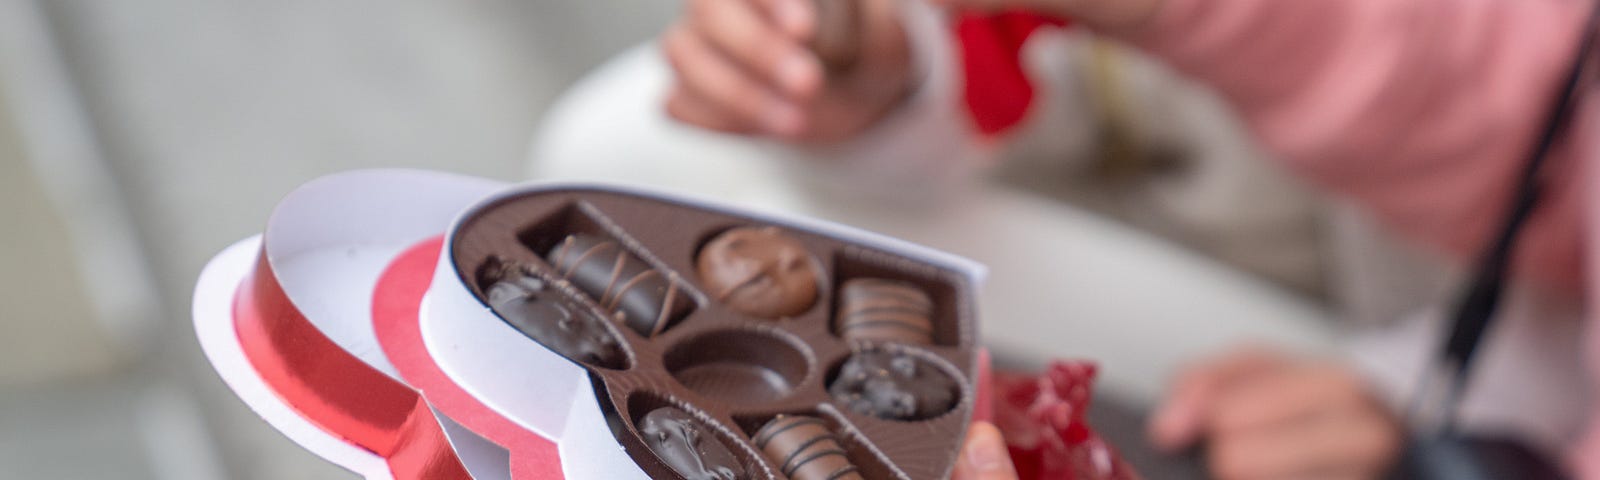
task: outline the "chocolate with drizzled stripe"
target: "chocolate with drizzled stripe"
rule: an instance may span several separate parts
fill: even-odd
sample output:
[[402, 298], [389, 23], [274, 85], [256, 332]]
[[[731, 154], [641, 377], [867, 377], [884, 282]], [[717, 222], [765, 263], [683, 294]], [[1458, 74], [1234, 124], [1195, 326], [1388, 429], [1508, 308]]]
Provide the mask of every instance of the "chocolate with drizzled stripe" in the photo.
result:
[[594, 235], [580, 233], [569, 235], [548, 253], [547, 259], [562, 277], [590, 296], [615, 318], [642, 336], [649, 337], [657, 334], [692, 310], [692, 301], [681, 288], [675, 274], [664, 274], [629, 252], [615, 241]]
[[821, 419], [809, 416], [797, 415], [793, 416], [781, 416], [767, 423], [754, 437], [755, 444], [783, 474], [793, 480], [864, 480], [857, 467], [852, 464], [839, 440]]
[[838, 331], [845, 339], [874, 341], [895, 342], [918, 345], [928, 345], [933, 343], [933, 302], [926, 293], [914, 286], [903, 282], [872, 278], [859, 278], [846, 281], [840, 289], [840, 301], [837, 313]]

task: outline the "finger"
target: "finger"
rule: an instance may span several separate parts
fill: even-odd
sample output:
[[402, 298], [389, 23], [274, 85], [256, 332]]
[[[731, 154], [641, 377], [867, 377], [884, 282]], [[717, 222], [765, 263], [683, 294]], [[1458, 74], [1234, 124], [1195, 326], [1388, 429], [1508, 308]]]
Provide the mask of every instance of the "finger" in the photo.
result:
[[1346, 412], [1309, 421], [1286, 424], [1280, 427], [1214, 437], [1208, 448], [1208, 466], [1215, 477], [1221, 480], [1267, 480], [1288, 478], [1365, 477], [1380, 472], [1399, 445], [1398, 432], [1384, 417], [1358, 412]]
[[807, 41], [814, 35], [816, 27], [816, 9], [813, 0], [761, 0], [760, 5], [780, 28], [790, 37], [799, 41]]
[[692, 0], [690, 4], [690, 17], [695, 30], [703, 34], [706, 42], [718, 51], [723, 53], [744, 70], [772, 85], [782, 94], [798, 100], [811, 98], [821, 86], [823, 77], [822, 68], [814, 56], [793, 37], [787, 35], [752, 2], [737, 0]]
[[805, 130], [805, 120], [798, 106], [783, 100], [733, 65], [681, 23], [673, 28], [663, 37], [662, 47], [669, 62], [677, 73], [679, 84], [685, 91], [705, 101], [705, 107], [721, 113], [727, 120], [753, 130], [758, 130], [781, 136], [796, 136]]
[[1017, 476], [1004, 441], [998, 429], [991, 424], [984, 422], [977, 422], [971, 427], [956, 466], [952, 480], [1018, 480]]
[[715, 131], [734, 134], [748, 134], [757, 133], [756, 129], [746, 122], [741, 122], [722, 113], [711, 106], [705, 99], [699, 98], [679, 87], [675, 87], [673, 91], [668, 95], [666, 106], [669, 116], [688, 124]]
[[1327, 409], [1377, 408], [1368, 397], [1364, 385], [1352, 375], [1332, 365], [1305, 368], [1286, 373], [1259, 377], [1251, 381], [1240, 383], [1219, 397], [1215, 403], [1206, 428], [1215, 435], [1224, 435], [1233, 432], [1272, 427], [1276, 424], [1298, 421]]
[[1261, 349], [1250, 348], [1235, 351], [1216, 360], [1208, 361], [1181, 374], [1167, 397], [1152, 416], [1147, 427], [1147, 433], [1150, 440], [1156, 447], [1170, 451], [1182, 449], [1194, 443], [1199, 437], [1205, 424], [1205, 417], [1215, 396], [1230, 384], [1242, 378], [1264, 372], [1286, 361], [1281, 356]]

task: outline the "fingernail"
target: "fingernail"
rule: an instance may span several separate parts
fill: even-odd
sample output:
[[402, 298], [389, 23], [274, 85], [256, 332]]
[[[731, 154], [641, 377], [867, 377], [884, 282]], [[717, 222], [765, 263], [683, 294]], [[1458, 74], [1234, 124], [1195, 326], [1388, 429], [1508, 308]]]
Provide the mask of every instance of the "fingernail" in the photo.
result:
[[820, 68], [806, 55], [799, 53], [795, 53], [786, 56], [778, 65], [778, 73], [779, 81], [787, 92], [793, 94], [804, 94], [810, 91], [820, 75]]
[[1006, 469], [1008, 452], [1006, 452], [1004, 442], [992, 428], [977, 429], [967, 452], [967, 459], [970, 465], [979, 472], [991, 472], [1002, 471]]

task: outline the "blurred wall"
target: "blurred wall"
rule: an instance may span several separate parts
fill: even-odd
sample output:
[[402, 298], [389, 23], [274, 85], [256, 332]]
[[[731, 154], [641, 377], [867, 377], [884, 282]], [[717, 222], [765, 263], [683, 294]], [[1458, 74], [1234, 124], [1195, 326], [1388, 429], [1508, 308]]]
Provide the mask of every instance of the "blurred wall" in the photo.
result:
[[4, 98], [0, 96], [0, 207], [0, 224], [7, 233], [0, 235], [0, 385], [32, 384], [54, 378], [83, 376], [104, 372], [112, 368], [118, 356], [106, 332], [97, 322], [94, 309], [85, 291], [80, 271], [73, 260], [72, 237], [59, 209], [52, 202], [29, 163], [15, 123], [6, 112], [10, 111]]
[[[92, 380], [1, 395], [19, 401], [0, 401], [0, 460], [22, 462], [35, 478], [352, 478], [299, 449], [255, 418], [221, 384], [199, 354], [186, 311], [193, 282], [207, 258], [228, 244], [259, 231], [276, 200], [299, 184], [326, 173], [365, 167], [420, 167], [515, 180], [521, 177], [528, 136], [542, 111], [565, 87], [614, 53], [655, 36], [679, 10], [672, 0], [554, 1], [496, 0], [290, 0], [267, 2], [236, 0], [0, 0], [8, 10], [22, 7], [42, 11], [43, 32], [52, 45], [6, 45], [58, 60], [65, 72], [59, 88], [73, 97], [56, 102], [86, 113], [84, 125], [46, 125], [45, 135], [77, 130], [102, 148], [93, 165], [111, 175], [117, 208], [125, 208], [135, 225], [130, 244], [141, 245], [162, 311], [142, 334], [154, 339], [144, 359]], [[92, 338], [131, 334], [86, 323], [83, 312], [53, 310], [43, 315], [14, 308], [42, 306], [38, 296], [20, 304], [0, 297], [0, 336], [6, 339], [46, 339], [50, 336], [15, 330], [69, 321], [49, 328], [72, 348], [110, 353]], [[53, 227], [51, 210], [30, 206], [0, 210], [0, 222], [22, 214], [44, 226], [27, 235], [4, 234], [5, 252], [28, 251], [33, 261], [73, 254], [34, 246], [64, 246], [61, 236], [87, 236]], [[43, 196], [61, 193], [17, 170], [25, 164], [0, 156], [0, 195]], [[0, 259], [0, 288], [28, 280], [17, 273], [49, 266], [19, 265], [13, 254]], [[70, 271], [35, 287], [70, 296]], [[0, 92], [38, 100], [38, 90], [0, 83]], [[21, 430], [49, 429], [60, 442], [40, 442]], [[43, 370], [0, 356], [0, 363], [38, 374]], [[0, 57], [0, 71], [33, 71], [5, 59]], [[107, 403], [134, 404], [137, 408], [105, 408]]]
[[175, 0], [140, 1], [52, 0], [44, 3], [104, 142], [112, 168], [124, 185], [172, 305], [180, 305], [202, 260], [228, 242], [258, 230], [274, 200], [305, 180], [330, 172], [361, 167], [404, 166], [443, 169], [508, 179], [519, 178], [527, 138], [540, 111], [569, 83], [614, 52], [654, 36], [677, 9], [675, 2], [640, 0], [598, 2], [359, 0], [291, 0], [270, 2]]

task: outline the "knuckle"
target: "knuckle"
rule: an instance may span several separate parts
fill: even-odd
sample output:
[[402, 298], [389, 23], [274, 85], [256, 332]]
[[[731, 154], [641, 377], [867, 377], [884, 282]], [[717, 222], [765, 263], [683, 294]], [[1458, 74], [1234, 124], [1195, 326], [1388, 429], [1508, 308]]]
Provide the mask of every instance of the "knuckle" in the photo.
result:
[[766, 100], [764, 94], [759, 90], [742, 81], [728, 81], [723, 88], [726, 93], [726, 96], [736, 109], [747, 114], [752, 114], [763, 108]]

